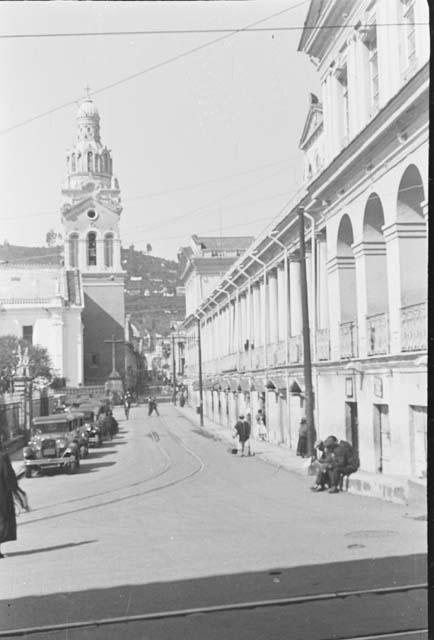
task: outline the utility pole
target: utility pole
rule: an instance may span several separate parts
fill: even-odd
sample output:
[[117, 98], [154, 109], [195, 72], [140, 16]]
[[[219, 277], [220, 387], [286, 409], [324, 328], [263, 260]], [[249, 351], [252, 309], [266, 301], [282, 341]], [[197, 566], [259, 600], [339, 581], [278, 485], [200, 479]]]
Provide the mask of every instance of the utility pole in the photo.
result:
[[201, 339], [201, 333], [200, 318], [201, 317], [197, 316], [198, 338], [198, 360], [199, 382], [199, 406], [200, 422], [200, 426], [204, 427], [203, 416], [203, 394], [202, 371], [202, 362]]
[[303, 330], [304, 371], [306, 400], [306, 405], [305, 410], [307, 429], [307, 443], [309, 456], [313, 454], [313, 446], [316, 439], [316, 435], [314, 423], [313, 400], [312, 371], [310, 341], [310, 333], [308, 309], [308, 294], [307, 287], [305, 239], [305, 225], [304, 208], [300, 206], [298, 210], [299, 220], [300, 267], [301, 299]]
[[177, 383], [176, 378], [176, 370], [175, 349], [175, 335], [176, 334], [172, 333], [172, 367], [173, 375], [172, 373], [173, 381], [173, 402], [175, 406], [176, 404], [177, 393], [176, 386]]

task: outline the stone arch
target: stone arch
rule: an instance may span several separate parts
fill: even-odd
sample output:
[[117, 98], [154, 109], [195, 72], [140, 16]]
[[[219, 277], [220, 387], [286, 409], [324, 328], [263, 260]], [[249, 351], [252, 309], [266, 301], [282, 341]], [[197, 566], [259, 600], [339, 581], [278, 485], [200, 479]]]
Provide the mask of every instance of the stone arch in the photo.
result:
[[352, 223], [348, 214], [344, 214], [341, 219], [339, 224], [337, 238], [337, 264], [339, 280], [340, 316], [341, 332], [341, 355], [345, 352], [352, 351], [351, 355], [356, 355], [357, 337], [356, 329], [357, 325], [357, 294], [355, 260], [353, 250], [354, 236]]
[[399, 184], [397, 198], [397, 222], [420, 222], [423, 218], [422, 203], [425, 199], [424, 190], [421, 174], [415, 164], [410, 164], [403, 173]]
[[401, 293], [401, 309], [408, 309], [408, 313], [414, 314], [416, 310], [409, 307], [425, 305], [427, 294], [427, 238], [426, 221], [424, 217], [423, 204], [426, 198], [421, 173], [415, 164], [410, 164], [403, 173], [399, 184], [396, 203], [396, 222], [395, 241], [399, 243]]
[[386, 244], [383, 231], [385, 222], [383, 206], [380, 198], [377, 193], [372, 192], [367, 199], [365, 206], [363, 220], [363, 239], [359, 249], [364, 262], [366, 306], [366, 317], [367, 349], [368, 355], [375, 355], [389, 352], [388, 311], [388, 302], [389, 298], [388, 285]]

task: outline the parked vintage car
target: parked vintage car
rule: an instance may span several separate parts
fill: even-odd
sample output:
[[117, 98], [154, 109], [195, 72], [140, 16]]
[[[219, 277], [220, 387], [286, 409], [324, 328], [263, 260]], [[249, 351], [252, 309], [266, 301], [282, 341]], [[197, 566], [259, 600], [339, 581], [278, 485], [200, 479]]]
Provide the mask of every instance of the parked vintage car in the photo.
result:
[[80, 458], [87, 454], [88, 448], [87, 435], [83, 428], [84, 418], [83, 414], [75, 412], [73, 413], [55, 414], [42, 417], [34, 418], [31, 429], [31, 438], [28, 444], [23, 450], [25, 473], [26, 477], [31, 477], [33, 471], [42, 471], [46, 469], [60, 468], [65, 470], [69, 473], [74, 473], [78, 471], [80, 463]]
[[98, 423], [97, 417], [99, 409], [99, 404], [87, 403], [79, 406], [80, 413], [82, 413], [84, 417], [84, 427], [88, 435], [89, 446], [101, 446], [103, 438], [101, 429]]

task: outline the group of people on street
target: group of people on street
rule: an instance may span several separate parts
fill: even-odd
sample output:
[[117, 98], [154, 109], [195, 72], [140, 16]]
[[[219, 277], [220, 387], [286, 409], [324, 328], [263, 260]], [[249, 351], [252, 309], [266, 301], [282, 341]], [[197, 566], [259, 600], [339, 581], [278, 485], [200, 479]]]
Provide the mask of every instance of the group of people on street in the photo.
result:
[[323, 441], [317, 441], [315, 444], [315, 450], [314, 461], [317, 467], [317, 474], [315, 483], [311, 488], [312, 491], [321, 492], [328, 488], [328, 493], [337, 493], [343, 489], [343, 485], [344, 479], [349, 477], [349, 475], [356, 472], [360, 465], [359, 457], [351, 444], [344, 440], [338, 440], [335, 436], [331, 435]]
[[[239, 440], [241, 456], [245, 456], [245, 450], [249, 456], [254, 455], [253, 444], [251, 437], [252, 433], [251, 418], [251, 414], [247, 413], [245, 417], [242, 413], [239, 417], [235, 425], [234, 430], [233, 437]], [[259, 409], [256, 415], [257, 434], [259, 440], [266, 441], [268, 438], [265, 422], [265, 415], [263, 409]]]

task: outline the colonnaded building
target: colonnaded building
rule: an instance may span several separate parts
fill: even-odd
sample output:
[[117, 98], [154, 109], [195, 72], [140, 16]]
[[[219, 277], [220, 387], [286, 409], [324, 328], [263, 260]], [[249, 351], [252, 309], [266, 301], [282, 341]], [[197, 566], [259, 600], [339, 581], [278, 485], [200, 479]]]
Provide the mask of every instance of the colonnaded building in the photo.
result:
[[269, 440], [295, 449], [305, 401], [298, 222], [298, 207], [304, 208], [309, 317], [313, 372], [315, 427], [321, 438], [332, 434], [350, 441], [359, 452], [362, 472], [418, 479], [426, 476], [427, 397], [426, 316], [427, 282], [429, 32], [427, 3], [423, 0], [333, 0], [326, 2], [311, 1], [298, 49], [309, 57], [321, 77], [321, 98], [313, 95], [300, 143], [306, 166], [304, 189], [278, 221], [261, 234], [232, 265], [184, 321], [187, 382], [191, 402], [199, 405], [198, 390], [197, 324], [200, 317], [203, 360], [205, 414], [231, 429], [239, 413], [250, 411], [253, 419], [259, 406], [265, 409]]
[[144, 361], [138, 332], [125, 314], [124, 297], [124, 273], [121, 263], [121, 244], [119, 223], [122, 210], [118, 180], [113, 174], [111, 151], [101, 143], [99, 112], [90, 96], [80, 102], [76, 117], [77, 128], [75, 144], [66, 153], [67, 176], [62, 187], [62, 223], [64, 234], [64, 248], [63, 265], [44, 265], [28, 262], [21, 264], [0, 264], [1, 307], [0, 334], [10, 333], [48, 349], [56, 375], [66, 378], [68, 386], [103, 384], [112, 372], [112, 349], [110, 341], [114, 339], [117, 352], [116, 369], [129, 387], [143, 371]]

